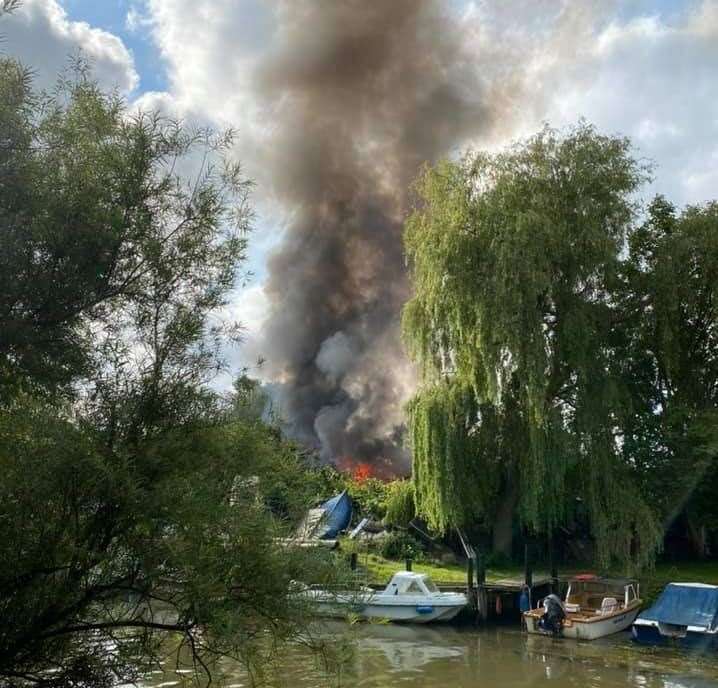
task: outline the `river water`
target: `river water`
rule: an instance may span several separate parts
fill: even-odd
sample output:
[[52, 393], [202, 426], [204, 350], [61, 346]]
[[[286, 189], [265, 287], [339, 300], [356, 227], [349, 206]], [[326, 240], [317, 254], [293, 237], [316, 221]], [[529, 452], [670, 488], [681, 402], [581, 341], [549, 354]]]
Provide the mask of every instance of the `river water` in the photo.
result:
[[[718, 657], [695, 655], [672, 649], [634, 646], [627, 632], [588, 643], [526, 635], [517, 628], [502, 627], [477, 630], [471, 627], [359, 624], [351, 626], [337, 622], [327, 622], [321, 629], [328, 637], [347, 636], [347, 651], [343, 662], [327, 671], [324, 663], [308, 650], [296, 646], [286, 649], [275, 665], [269, 668], [264, 678], [269, 685], [293, 688], [320, 688], [332, 686], [444, 688], [482, 687], [501, 688], [521, 687], [582, 688], [699, 688], [718, 687]], [[158, 670], [147, 676], [143, 688], [167, 688], [193, 685], [193, 674], [186, 667], [178, 673], [168, 664], [165, 670]], [[215, 668], [214, 682], [229, 688], [249, 688], [253, 683], [240, 666], [226, 662]]]

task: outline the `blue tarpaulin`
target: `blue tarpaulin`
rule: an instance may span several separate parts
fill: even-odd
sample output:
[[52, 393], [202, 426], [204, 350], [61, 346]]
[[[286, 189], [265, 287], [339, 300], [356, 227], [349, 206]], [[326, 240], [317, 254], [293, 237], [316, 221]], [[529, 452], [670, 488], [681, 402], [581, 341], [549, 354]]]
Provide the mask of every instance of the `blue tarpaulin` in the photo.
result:
[[718, 586], [672, 583], [667, 586], [653, 605], [646, 611], [641, 614], [640, 618], [667, 624], [701, 627], [710, 630], [718, 627]]
[[324, 526], [319, 530], [318, 537], [321, 539], [335, 539], [339, 532], [347, 528], [351, 520], [352, 508], [352, 501], [345, 489], [343, 492], [322, 504], [321, 508], [325, 511], [326, 515]]

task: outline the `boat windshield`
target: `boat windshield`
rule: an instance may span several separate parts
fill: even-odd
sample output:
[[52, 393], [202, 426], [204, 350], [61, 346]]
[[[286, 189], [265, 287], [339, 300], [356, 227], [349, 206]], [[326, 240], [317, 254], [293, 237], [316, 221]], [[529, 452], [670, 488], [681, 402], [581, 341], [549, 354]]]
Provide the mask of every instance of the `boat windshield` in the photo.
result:
[[619, 604], [624, 603], [625, 585], [622, 581], [618, 581], [595, 579], [597, 580], [572, 580], [566, 600], [567, 604], [577, 605], [584, 609], [588, 608], [599, 609], [602, 607], [604, 599], [609, 598], [615, 598]]
[[436, 585], [430, 578], [427, 577], [423, 579], [424, 584], [426, 587], [428, 591], [432, 593], [439, 592], [438, 588]]

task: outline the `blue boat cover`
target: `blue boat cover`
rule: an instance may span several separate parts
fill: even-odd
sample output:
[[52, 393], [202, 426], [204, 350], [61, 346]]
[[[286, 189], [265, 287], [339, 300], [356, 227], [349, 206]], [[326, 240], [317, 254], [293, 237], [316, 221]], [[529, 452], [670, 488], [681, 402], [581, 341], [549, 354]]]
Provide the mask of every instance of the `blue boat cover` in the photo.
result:
[[651, 607], [640, 615], [641, 619], [684, 626], [696, 626], [711, 630], [718, 626], [718, 586], [705, 586], [670, 583]]
[[339, 532], [346, 529], [350, 523], [352, 511], [352, 501], [346, 491], [343, 492], [322, 504], [321, 507], [326, 513], [326, 522], [324, 527], [320, 531], [318, 535], [319, 539], [332, 539], [336, 538]]

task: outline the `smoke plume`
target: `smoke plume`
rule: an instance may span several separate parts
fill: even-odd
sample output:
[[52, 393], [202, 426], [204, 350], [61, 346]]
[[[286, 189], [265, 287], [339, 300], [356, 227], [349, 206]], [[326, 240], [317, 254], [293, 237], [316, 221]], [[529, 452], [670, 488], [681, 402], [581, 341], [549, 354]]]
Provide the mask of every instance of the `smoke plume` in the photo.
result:
[[482, 76], [477, 55], [466, 52], [457, 23], [442, 13], [439, 3], [428, 0], [397, 0], [373, 2], [366, 0], [288, 0], [278, 6], [277, 46], [255, 75], [255, 87], [271, 130], [271, 150], [265, 153], [276, 197], [291, 213], [291, 222], [279, 249], [270, 260], [266, 292], [272, 307], [262, 335], [262, 350], [279, 393], [279, 411], [294, 436], [319, 450], [326, 461], [347, 457], [403, 473], [409, 464], [401, 442], [403, 406], [413, 388], [414, 375], [402, 350], [399, 333], [401, 307], [409, 295], [402, 246], [402, 225], [409, 205], [409, 187], [423, 163], [449, 153], [458, 142], [489, 130], [496, 118], [493, 88]]

